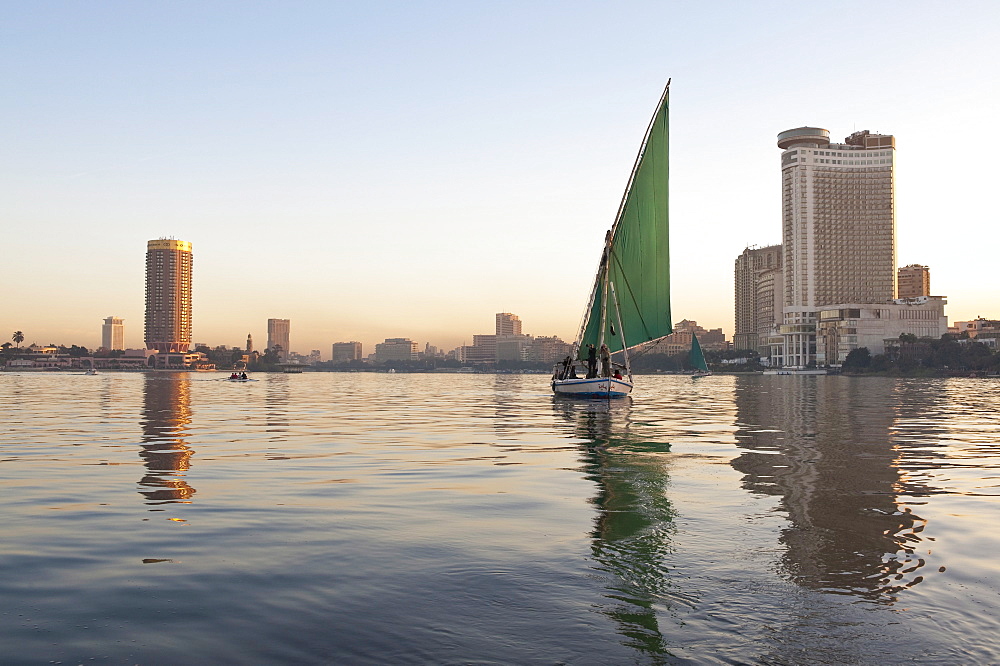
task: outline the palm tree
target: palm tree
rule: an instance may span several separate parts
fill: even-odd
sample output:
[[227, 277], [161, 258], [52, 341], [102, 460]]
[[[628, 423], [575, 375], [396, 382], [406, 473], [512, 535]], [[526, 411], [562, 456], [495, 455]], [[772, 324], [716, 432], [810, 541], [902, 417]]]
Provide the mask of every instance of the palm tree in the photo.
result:
[[13, 333], [12, 339], [18, 346], [18, 353], [19, 351], [19, 346], [21, 342], [25, 339], [22, 331], [18, 330]]

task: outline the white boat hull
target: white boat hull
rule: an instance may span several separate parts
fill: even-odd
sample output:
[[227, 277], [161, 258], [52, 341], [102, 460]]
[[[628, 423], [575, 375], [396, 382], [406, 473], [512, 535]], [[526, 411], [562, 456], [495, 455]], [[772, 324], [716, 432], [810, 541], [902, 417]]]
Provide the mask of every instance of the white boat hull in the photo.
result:
[[772, 369], [763, 371], [762, 375], [824, 375], [828, 374], [827, 369], [786, 369], [781, 368], [777, 369]]
[[607, 378], [597, 378], [593, 379], [578, 379], [552, 380], [552, 389], [557, 394], [585, 398], [609, 398], [624, 397], [630, 394], [634, 385], [625, 379]]

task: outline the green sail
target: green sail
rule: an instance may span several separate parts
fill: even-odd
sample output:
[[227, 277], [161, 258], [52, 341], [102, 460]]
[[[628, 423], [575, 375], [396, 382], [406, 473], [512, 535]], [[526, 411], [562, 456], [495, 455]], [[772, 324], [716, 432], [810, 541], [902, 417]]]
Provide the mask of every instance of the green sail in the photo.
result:
[[[594, 287], [578, 340], [580, 359], [586, 359], [588, 343], [599, 348], [602, 338], [612, 352], [646, 343], [671, 333], [668, 226], [668, 150], [669, 140], [668, 107], [669, 82], [648, 128], [600, 265]], [[605, 288], [605, 274], [614, 288], [621, 320], [620, 330], [611, 290]], [[602, 337], [602, 313], [606, 297], [610, 304], [604, 317]]]
[[701, 346], [696, 336], [692, 331], [692, 346], [689, 354], [689, 358], [692, 366], [697, 370], [704, 372], [708, 372], [708, 368]]

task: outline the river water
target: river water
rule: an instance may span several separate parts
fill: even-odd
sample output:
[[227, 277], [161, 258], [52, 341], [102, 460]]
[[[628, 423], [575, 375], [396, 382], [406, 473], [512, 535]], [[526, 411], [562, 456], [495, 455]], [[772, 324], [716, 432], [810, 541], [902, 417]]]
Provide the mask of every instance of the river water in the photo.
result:
[[216, 374], [0, 374], [0, 516], [0, 663], [220, 664], [224, 663], [605, 664], [609, 663], [792, 664], [997, 663], [1000, 652], [1000, 380], [726, 376], [702, 378], [639, 376], [634, 398], [609, 403], [554, 398], [543, 376], [339, 374], [261, 375], [247, 384], [229, 383]]

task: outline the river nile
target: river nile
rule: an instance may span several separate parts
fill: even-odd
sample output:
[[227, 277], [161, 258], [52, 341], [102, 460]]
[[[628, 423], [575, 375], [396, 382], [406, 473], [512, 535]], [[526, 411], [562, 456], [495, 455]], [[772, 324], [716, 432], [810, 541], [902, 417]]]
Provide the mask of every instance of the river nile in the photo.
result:
[[1000, 380], [718, 376], [693, 381], [688, 377], [638, 376], [635, 397], [610, 403], [553, 398], [545, 376], [339, 374], [257, 375], [255, 383], [229, 383], [219, 374], [136, 374], [0, 373], [0, 474], [3, 535], [0, 541], [0, 663], [229, 664], [241, 663], [546, 664], [693, 663], [802, 664], [995, 663], [1000, 661]]

